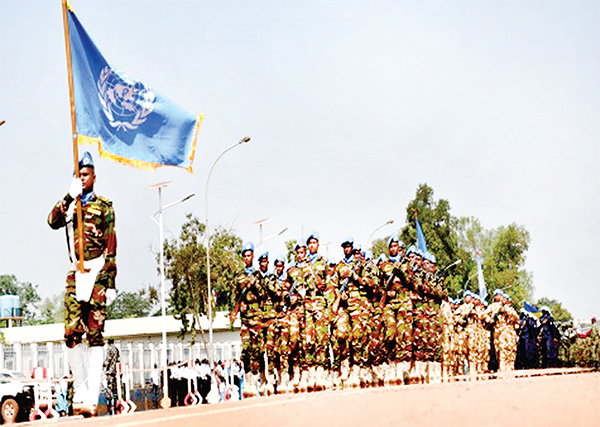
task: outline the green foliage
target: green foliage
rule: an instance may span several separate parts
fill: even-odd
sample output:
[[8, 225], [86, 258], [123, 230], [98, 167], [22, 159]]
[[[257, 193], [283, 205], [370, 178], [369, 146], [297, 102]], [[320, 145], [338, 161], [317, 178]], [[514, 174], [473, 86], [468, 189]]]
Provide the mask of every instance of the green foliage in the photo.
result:
[[151, 316], [154, 309], [159, 300], [159, 295], [157, 289], [150, 287], [147, 289], [141, 289], [131, 292], [119, 292], [116, 300], [107, 310], [107, 319], [113, 319], [136, 318]]
[[21, 282], [13, 275], [0, 275], [0, 295], [19, 295], [22, 310], [23, 322], [25, 324], [32, 324], [36, 323], [36, 305], [41, 299], [37, 291], [38, 286], [27, 282]]
[[[476, 254], [479, 250], [483, 259], [483, 270], [488, 294], [492, 294], [495, 289], [499, 288], [504, 290], [511, 296], [516, 307], [521, 307], [524, 300], [531, 300], [533, 290], [531, 274], [524, 269], [525, 255], [529, 246], [530, 236], [525, 227], [513, 223], [506, 227], [502, 226], [496, 229], [486, 230], [476, 218], [470, 217], [455, 218], [451, 215], [449, 202], [443, 199], [435, 200], [433, 189], [426, 184], [420, 184], [416, 192], [415, 199], [408, 204], [406, 211], [406, 223], [401, 232], [400, 237], [407, 246], [416, 244], [416, 230], [415, 215], [418, 217], [430, 252], [436, 256], [439, 273], [442, 277], [449, 295], [453, 297], [461, 297], [464, 289], [478, 290]], [[375, 256], [382, 252], [388, 253], [382, 240], [374, 242], [373, 251]]]
[[[195, 340], [196, 330], [200, 328], [200, 316], [208, 313], [207, 297], [208, 293], [205, 238], [205, 225], [196, 218], [189, 214], [186, 221], [183, 225], [179, 238], [166, 241], [164, 245], [165, 259], [165, 277], [171, 281], [172, 287], [170, 294], [170, 310], [173, 315], [182, 322], [182, 334], [189, 330], [192, 334], [192, 339]], [[211, 233], [210, 246], [211, 276], [211, 287], [216, 295], [216, 308], [229, 309], [233, 307], [235, 295], [234, 278], [241, 269], [243, 265], [241, 254], [242, 240], [230, 231], [219, 228]]]
[[[455, 220], [451, 215], [449, 202], [443, 199], [434, 200], [434, 190], [426, 184], [420, 184], [417, 189], [415, 199], [408, 204], [406, 211], [406, 224], [400, 233], [400, 237], [407, 247], [416, 243], [416, 228], [415, 215], [417, 216], [422, 227], [429, 252], [436, 255], [438, 270], [444, 278], [447, 290], [451, 296], [462, 292], [462, 287], [465, 271], [465, 262], [468, 258], [466, 254], [460, 250], [454, 228]], [[461, 263], [446, 270], [446, 268], [459, 259], [463, 259]]]
[[382, 254], [388, 255], [388, 242], [390, 235], [386, 238], [373, 240], [372, 243], [371, 250], [373, 254], [373, 259], [376, 259]]
[[290, 240], [285, 242], [287, 253], [286, 258], [288, 263], [292, 263], [295, 261], [295, 257], [296, 257], [294, 248], [297, 242], [297, 240]]
[[556, 323], [563, 322], [567, 323], [573, 320], [571, 313], [567, 309], [563, 308], [561, 303], [556, 300], [544, 297], [537, 300], [536, 306], [539, 308], [542, 306], [546, 306], [550, 308], [552, 315]]
[[55, 295], [47, 297], [40, 303], [38, 307], [40, 312], [40, 317], [38, 318], [36, 323], [45, 324], [49, 324], [60, 323], [64, 321], [64, 298], [65, 294], [64, 291]]

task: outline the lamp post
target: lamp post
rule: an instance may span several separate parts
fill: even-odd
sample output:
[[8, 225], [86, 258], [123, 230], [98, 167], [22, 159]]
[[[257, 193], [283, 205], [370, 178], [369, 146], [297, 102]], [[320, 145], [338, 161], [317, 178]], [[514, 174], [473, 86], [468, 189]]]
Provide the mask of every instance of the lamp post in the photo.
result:
[[388, 220], [387, 222], [381, 225], [374, 230], [373, 231], [369, 237], [367, 241], [367, 244], [371, 244], [371, 239], [376, 232], [380, 229], [394, 222], [394, 220]]
[[[166, 317], [166, 309], [165, 302], [166, 296], [164, 270], [164, 242], [163, 219], [163, 211], [168, 208], [185, 201], [194, 196], [194, 194], [189, 195], [179, 200], [162, 207], [162, 188], [168, 186], [171, 182], [162, 182], [147, 187], [147, 189], [158, 189], [159, 210], [150, 217], [159, 227], [160, 255], [160, 263], [159, 267], [160, 271], [161, 287], [161, 303], [162, 325], [162, 352], [161, 362], [163, 370], [163, 398], [161, 404], [165, 409], [170, 406], [170, 402], [168, 396], [167, 359]], [[159, 215], [159, 221], [155, 219], [156, 215]]]
[[208, 354], [209, 362], [212, 367], [213, 359], [213, 330], [212, 307], [211, 275], [210, 264], [210, 237], [208, 199], [208, 191], [211, 175], [214, 168], [217, 163], [224, 154], [240, 145], [250, 142], [250, 136], [246, 136], [239, 141], [226, 149], [216, 158], [211, 167], [208, 174], [205, 186], [205, 224], [206, 246], [207, 281], [207, 299], [208, 307], [209, 329], [209, 349]]
[[446, 267], [442, 270], [442, 276], [444, 272], [448, 269], [453, 266], [461, 263], [462, 261], [462, 259], [459, 259], [457, 260]]
[[262, 239], [262, 228], [263, 224], [268, 222], [272, 220], [270, 218], [266, 218], [254, 222], [250, 225], [259, 225], [259, 242], [258, 246], [259, 250], [259, 256], [261, 252], [262, 254], [263, 237]]

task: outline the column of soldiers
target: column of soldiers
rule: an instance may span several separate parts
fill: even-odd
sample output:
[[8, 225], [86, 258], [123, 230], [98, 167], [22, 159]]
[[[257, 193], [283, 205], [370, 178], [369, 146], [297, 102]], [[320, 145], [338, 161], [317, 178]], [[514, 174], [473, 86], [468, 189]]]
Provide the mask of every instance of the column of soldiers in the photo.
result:
[[241, 321], [242, 356], [246, 372], [246, 391], [248, 395], [284, 392], [316, 391], [328, 388], [376, 386], [441, 380], [442, 375], [449, 376], [463, 373], [465, 361], [470, 372], [480, 373], [486, 370], [492, 329], [502, 369], [514, 366], [515, 337], [513, 311], [508, 295], [497, 291], [494, 302], [487, 310], [475, 294], [467, 293], [463, 304], [448, 298], [436, 270], [436, 257], [411, 246], [405, 251], [404, 243], [394, 236], [388, 240], [388, 254], [374, 260], [355, 247], [352, 237], [342, 241], [343, 259], [337, 263], [329, 262], [318, 253], [319, 235], [314, 233], [294, 246], [295, 259], [286, 270], [284, 257], [274, 258], [274, 272], [269, 273], [269, 255], [266, 251], [258, 256], [259, 270], [253, 268], [254, 248], [251, 243], [244, 245], [242, 252], [246, 269], [237, 278], [236, 304], [230, 315], [232, 323], [240, 312]]

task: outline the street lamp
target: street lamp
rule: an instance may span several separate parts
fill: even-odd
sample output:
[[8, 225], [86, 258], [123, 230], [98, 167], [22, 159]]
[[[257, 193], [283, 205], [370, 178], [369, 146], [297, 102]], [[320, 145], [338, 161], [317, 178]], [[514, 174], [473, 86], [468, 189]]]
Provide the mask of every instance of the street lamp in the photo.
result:
[[264, 224], [271, 221], [271, 219], [269, 218], [267, 218], [254, 222], [250, 225], [259, 225], [259, 237], [260, 235], [259, 242], [258, 246], [259, 248], [259, 254], [262, 253], [262, 246], [263, 242], [262, 235], [262, 228], [263, 224]]
[[205, 186], [205, 224], [206, 246], [207, 281], [207, 299], [208, 307], [209, 329], [209, 350], [208, 354], [211, 367], [213, 362], [213, 357], [212, 353], [213, 349], [213, 330], [212, 307], [211, 275], [210, 270], [210, 234], [208, 208], [208, 192], [209, 184], [212, 172], [216, 164], [223, 155], [229, 151], [242, 144], [250, 142], [250, 136], [246, 136], [239, 141], [226, 149], [216, 158], [211, 167], [208, 174]]
[[453, 266], [458, 264], [461, 263], [462, 259], [459, 259], [457, 260], [446, 267], [442, 270], [442, 274], [448, 269]]
[[385, 223], [381, 225], [374, 230], [369, 237], [367, 241], [367, 244], [371, 244], [371, 239], [376, 232], [380, 229], [394, 222], [394, 220], [390, 220]]
[[[172, 182], [162, 182], [147, 187], [147, 189], [158, 189], [159, 210], [149, 218], [159, 226], [160, 254], [160, 261], [161, 297], [162, 331], [162, 359], [161, 363], [163, 368], [163, 401], [162, 406], [165, 408], [170, 406], [168, 394], [167, 361], [167, 349], [166, 326], [166, 311], [165, 302], [166, 296], [164, 270], [164, 242], [163, 219], [163, 211], [168, 208], [185, 201], [194, 196], [194, 194], [189, 195], [179, 200], [162, 207], [162, 188], [167, 186]], [[154, 219], [158, 214], [159, 220]]]

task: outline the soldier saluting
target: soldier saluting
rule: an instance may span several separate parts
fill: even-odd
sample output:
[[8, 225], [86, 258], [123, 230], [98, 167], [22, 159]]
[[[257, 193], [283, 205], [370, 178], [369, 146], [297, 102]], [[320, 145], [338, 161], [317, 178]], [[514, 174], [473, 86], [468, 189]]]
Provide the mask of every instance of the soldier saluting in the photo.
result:
[[[48, 224], [55, 230], [66, 226], [70, 260], [73, 265], [67, 276], [65, 299], [65, 338], [68, 362], [74, 378], [74, 409], [90, 414], [95, 414], [99, 396], [104, 358], [104, 340], [103, 336], [106, 307], [114, 302], [116, 297], [115, 280], [117, 272], [116, 261], [116, 246], [115, 215], [112, 204], [109, 200], [94, 193], [94, 185], [96, 180], [95, 169], [91, 155], [86, 151], [79, 162], [80, 176], [73, 179], [68, 194], [55, 205], [48, 218]], [[77, 198], [81, 199], [84, 272], [77, 271], [77, 265], [81, 255], [76, 248], [81, 248], [77, 231]], [[84, 361], [84, 345], [82, 341], [85, 332], [89, 345], [87, 364]]]

